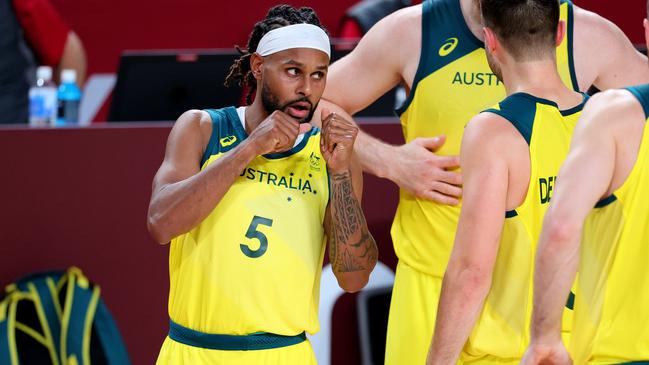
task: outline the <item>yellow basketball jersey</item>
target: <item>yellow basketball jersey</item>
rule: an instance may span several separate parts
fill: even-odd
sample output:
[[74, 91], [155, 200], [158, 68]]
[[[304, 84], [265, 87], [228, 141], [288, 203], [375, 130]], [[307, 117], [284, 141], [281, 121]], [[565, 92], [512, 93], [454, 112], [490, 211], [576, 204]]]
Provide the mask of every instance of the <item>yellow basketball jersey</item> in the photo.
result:
[[464, 349], [462, 357], [465, 362], [478, 361], [519, 362], [529, 341], [529, 330], [532, 307], [534, 260], [538, 238], [540, 234], [544, 215], [549, 205], [558, 172], [568, 153], [572, 134], [586, 99], [579, 106], [561, 112], [554, 102], [523, 93], [516, 93], [508, 97], [496, 107], [487, 111], [500, 115], [510, 121], [526, 140], [529, 146], [530, 162], [530, 179], [526, 196], [522, 204], [514, 210], [506, 213], [498, 254], [493, 273], [492, 285], [486, 300], [480, 317]]
[[[447, 136], [446, 144], [436, 153], [443, 155], [459, 155], [464, 126], [473, 116], [497, 103], [505, 97], [505, 88], [489, 68], [482, 42], [473, 35], [466, 24], [460, 8], [459, 0], [427, 0], [423, 2], [421, 56], [411, 92], [403, 107], [398, 110], [406, 143], [418, 137]], [[397, 257], [410, 266], [422, 272], [439, 277], [443, 277], [450, 254], [459, 217], [460, 206], [448, 206], [417, 198], [403, 189], [400, 194], [400, 200], [391, 232]], [[575, 76], [572, 58], [572, 4], [568, 1], [561, 1], [561, 20], [567, 21], [567, 34], [557, 51], [558, 70], [565, 84], [575, 90], [579, 90]]]
[[[582, 240], [579, 273], [572, 339], [570, 348], [575, 364], [607, 364], [649, 360], [649, 272], [647, 266], [649, 255], [649, 168], [649, 128], [644, 128], [641, 144], [634, 167], [622, 186], [611, 196], [599, 202], [585, 222]], [[643, 106], [645, 117], [649, 119], [649, 84], [628, 89]]]
[[[212, 212], [194, 229], [173, 239], [171, 243], [169, 260], [170, 282], [169, 313], [171, 320], [183, 326], [203, 333], [241, 335], [264, 332], [290, 336], [305, 332], [314, 333], [319, 330], [318, 314], [319, 284], [325, 246], [323, 224], [329, 193], [327, 169], [320, 151], [320, 130], [314, 127], [294, 148], [284, 153], [257, 156], [243, 171]], [[217, 110], [208, 110], [213, 121], [211, 138], [201, 163], [203, 170], [248, 137], [234, 107]]]

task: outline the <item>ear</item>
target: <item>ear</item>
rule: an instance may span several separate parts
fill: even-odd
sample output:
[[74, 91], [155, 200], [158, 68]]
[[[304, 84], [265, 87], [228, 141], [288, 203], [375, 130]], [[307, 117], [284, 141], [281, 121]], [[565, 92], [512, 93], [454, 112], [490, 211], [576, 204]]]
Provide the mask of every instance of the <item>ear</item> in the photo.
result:
[[649, 21], [646, 17], [643, 22], [644, 27], [645, 31], [645, 40], [648, 50], [649, 48]]
[[501, 47], [499, 42], [495, 34], [491, 29], [487, 27], [483, 27], [484, 36], [485, 42], [485, 47], [493, 56], [497, 52], [498, 52]]
[[566, 33], [566, 22], [562, 20], [561, 19], [558, 23], [557, 29], [557, 33], [555, 41], [555, 47], [557, 47], [560, 45], [564, 38]]
[[264, 58], [257, 53], [256, 52], [251, 55], [250, 60], [250, 68], [256, 80], [260, 80], [261, 79], [264, 61]]

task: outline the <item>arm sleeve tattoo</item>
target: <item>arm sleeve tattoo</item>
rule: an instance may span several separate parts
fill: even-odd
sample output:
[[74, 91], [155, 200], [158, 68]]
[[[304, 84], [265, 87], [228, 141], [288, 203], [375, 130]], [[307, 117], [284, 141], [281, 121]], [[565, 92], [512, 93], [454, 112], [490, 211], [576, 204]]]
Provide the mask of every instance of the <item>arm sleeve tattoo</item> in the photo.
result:
[[341, 173], [333, 174], [331, 178], [330, 217], [328, 230], [329, 255], [333, 270], [340, 272], [351, 272], [367, 270], [372, 268], [378, 259], [378, 250], [375, 242], [368, 230], [362, 209], [354, 193], [350, 171]]

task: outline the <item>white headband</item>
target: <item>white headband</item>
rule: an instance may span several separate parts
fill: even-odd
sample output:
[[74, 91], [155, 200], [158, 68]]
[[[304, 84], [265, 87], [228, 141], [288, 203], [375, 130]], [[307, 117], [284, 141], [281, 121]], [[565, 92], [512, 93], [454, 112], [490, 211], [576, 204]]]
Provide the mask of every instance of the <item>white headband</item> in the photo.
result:
[[275, 29], [265, 34], [260, 41], [256, 51], [259, 55], [264, 56], [270, 55], [285, 50], [297, 48], [309, 48], [319, 50], [325, 53], [330, 57], [330, 43], [329, 38], [322, 28], [309, 24], [295, 24]]

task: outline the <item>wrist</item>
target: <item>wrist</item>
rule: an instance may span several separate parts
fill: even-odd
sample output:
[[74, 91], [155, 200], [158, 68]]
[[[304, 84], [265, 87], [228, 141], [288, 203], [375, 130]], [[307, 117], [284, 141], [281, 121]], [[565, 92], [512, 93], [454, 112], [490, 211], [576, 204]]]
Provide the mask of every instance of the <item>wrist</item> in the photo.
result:
[[549, 346], [558, 342], [562, 342], [562, 338], [560, 326], [558, 329], [554, 330], [534, 328], [534, 325], [531, 330], [530, 345], [539, 346]]
[[394, 181], [395, 176], [393, 176], [395, 163], [392, 160], [393, 156], [397, 156], [400, 152], [397, 150], [399, 146], [390, 145], [386, 144], [385, 149], [382, 153], [376, 155], [381, 157], [376, 159], [372, 164], [373, 165], [369, 168], [374, 171], [374, 175], [378, 177], [392, 181]]
[[260, 146], [251, 139], [245, 139], [239, 146], [241, 150], [242, 155], [245, 156], [246, 160], [250, 161], [256, 157], [265, 153], [261, 150]]
[[343, 175], [348, 175], [346, 176], [351, 177], [351, 172], [349, 166], [342, 168], [335, 168], [335, 169], [328, 166], [327, 167], [328, 172], [332, 177], [335, 176], [346, 177]]

